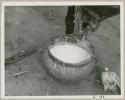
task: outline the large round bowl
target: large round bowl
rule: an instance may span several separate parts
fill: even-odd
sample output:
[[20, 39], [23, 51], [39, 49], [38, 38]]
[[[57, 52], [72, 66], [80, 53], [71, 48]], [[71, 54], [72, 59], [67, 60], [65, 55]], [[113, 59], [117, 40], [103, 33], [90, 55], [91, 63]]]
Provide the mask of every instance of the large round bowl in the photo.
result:
[[43, 59], [45, 64], [45, 68], [47, 69], [50, 74], [51, 75], [57, 79], [61, 80], [66, 82], [79, 81], [83, 79], [89, 75], [93, 70], [95, 66], [95, 57], [91, 49], [89, 47], [91, 46], [88, 46], [88, 42], [84, 42], [83, 44], [77, 43], [79, 41], [72, 42], [71, 40], [70, 42], [59, 40], [61, 39], [54, 39], [48, 47], [43, 53], [43, 55], [44, 59]]

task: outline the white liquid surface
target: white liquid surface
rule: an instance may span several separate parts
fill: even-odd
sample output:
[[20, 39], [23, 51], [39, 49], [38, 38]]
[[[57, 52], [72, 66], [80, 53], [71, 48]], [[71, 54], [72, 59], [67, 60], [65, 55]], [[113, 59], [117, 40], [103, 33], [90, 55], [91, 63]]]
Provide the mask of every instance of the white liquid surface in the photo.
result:
[[57, 45], [50, 49], [50, 53], [54, 56], [60, 60], [64, 62], [71, 63], [77, 63], [90, 58], [91, 56], [86, 50], [78, 46], [70, 44], [67, 44], [63, 45]]

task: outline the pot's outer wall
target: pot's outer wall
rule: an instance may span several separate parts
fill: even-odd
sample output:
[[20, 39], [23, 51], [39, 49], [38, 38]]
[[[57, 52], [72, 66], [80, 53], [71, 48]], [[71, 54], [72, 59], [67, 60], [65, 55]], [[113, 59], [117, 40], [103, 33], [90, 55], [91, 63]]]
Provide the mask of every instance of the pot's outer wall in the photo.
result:
[[90, 73], [94, 70], [96, 61], [95, 58], [94, 54], [93, 53], [90, 49], [90, 47], [89, 49], [90, 45], [88, 41], [85, 41], [84, 44], [78, 44], [82, 46], [81, 47], [85, 48], [86, 50], [92, 54], [93, 59], [90, 59], [89, 63], [85, 64], [82, 65], [84, 66], [79, 66], [81, 67], [77, 66], [75, 67], [70, 65], [70, 66], [63, 64], [60, 63], [60, 64], [56, 62], [56, 60], [51, 59], [51, 58], [48, 52], [49, 46], [43, 53], [43, 58], [45, 65], [45, 67], [50, 74], [51, 75], [57, 79], [62, 80], [67, 82], [78, 81], [79, 81], [86, 78]]

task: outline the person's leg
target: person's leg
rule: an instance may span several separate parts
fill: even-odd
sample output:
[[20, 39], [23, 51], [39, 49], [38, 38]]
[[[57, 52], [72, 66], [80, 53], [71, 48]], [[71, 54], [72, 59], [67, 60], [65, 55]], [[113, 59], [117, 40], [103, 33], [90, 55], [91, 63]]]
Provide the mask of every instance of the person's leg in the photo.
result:
[[[100, 22], [107, 18], [111, 17], [118, 14], [120, 11], [119, 12], [120, 8], [119, 6], [83, 6], [79, 7], [81, 8], [81, 19], [78, 20], [83, 24], [78, 24], [79, 28], [79, 32], [77, 33], [82, 34], [83, 34], [85, 38], [87, 35], [86, 29], [87, 30], [95, 31], [98, 27]], [[70, 35], [71, 36], [74, 32], [74, 28], [75, 24], [74, 23], [75, 17], [75, 13], [76, 7], [74, 6], [70, 6], [68, 7], [67, 16], [65, 17], [66, 31], [66, 35]]]
[[75, 6], [70, 6], [68, 7], [67, 16], [65, 17], [66, 31], [66, 35], [72, 35], [74, 32], [74, 23], [75, 15], [74, 17], [75, 13]]

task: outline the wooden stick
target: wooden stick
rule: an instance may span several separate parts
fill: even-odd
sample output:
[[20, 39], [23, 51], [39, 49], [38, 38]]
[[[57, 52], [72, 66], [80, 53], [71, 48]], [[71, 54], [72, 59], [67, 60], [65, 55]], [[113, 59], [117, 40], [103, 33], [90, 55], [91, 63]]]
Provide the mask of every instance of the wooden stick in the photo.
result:
[[21, 75], [28, 72], [29, 71], [23, 71], [25, 72], [21, 72], [9, 75], [5, 75], [8, 77]]

